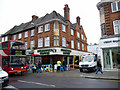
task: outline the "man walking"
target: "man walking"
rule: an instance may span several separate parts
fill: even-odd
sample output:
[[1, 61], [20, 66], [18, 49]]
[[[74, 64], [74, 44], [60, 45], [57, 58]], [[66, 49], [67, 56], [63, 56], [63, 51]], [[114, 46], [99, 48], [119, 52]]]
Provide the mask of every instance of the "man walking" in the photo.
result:
[[101, 67], [102, 68], [100, 61], [99, 59], [97, 62], [97, 66], [96, 75], [100, 69], [100, 72], [103, 74]]
[[37, 74], [40, 70], [40, 74], [42, 71], [41, 69], [42, 65], [40, 60], [38, 63]]
[[63, 68], [65, 72], [66, 70], [66, 63], [64, 59], [63, 61]]

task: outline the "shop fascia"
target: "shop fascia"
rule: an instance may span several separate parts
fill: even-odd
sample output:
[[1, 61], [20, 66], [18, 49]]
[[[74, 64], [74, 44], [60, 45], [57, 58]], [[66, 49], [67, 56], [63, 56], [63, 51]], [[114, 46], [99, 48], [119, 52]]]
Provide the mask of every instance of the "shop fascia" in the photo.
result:
[[47, 48], [43, 49], [40, 49], [34, 50], [34, 54], [45, 55], [75, 55], [76, 56], [85, 55], [89, 53], [85, 52], [74, 50], [64, 48], [60, 48], [58, 47], [56, 48], [49, 48], [45, 49]]
[[120, 37], [113, 37], [115, 38], [111, 38], [101, 39], [100, 42], [100, 47], [103, 48], [118, 47], [120, 47]]

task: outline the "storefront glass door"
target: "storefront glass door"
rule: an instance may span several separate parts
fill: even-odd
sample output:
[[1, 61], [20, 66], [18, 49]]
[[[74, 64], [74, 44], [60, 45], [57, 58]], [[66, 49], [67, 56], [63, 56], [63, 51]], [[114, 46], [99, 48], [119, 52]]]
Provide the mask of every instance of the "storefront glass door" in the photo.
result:
[[110, 54], [109, 49], [104, 49], [103, 52], [103, 58], [104, 68], [106, 68], [110, 69], [111, 67], [110, 58]]

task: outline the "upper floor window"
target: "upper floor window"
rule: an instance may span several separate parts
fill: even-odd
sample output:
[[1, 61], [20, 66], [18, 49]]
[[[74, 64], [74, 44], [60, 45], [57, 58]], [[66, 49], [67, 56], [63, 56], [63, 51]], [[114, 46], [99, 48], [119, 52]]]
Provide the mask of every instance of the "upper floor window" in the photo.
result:
[[78, 31], [77, 33], [77, 37], [80, 38], [79, 33]]
[[74, 48], [74, 40], [71, 40], [71, 48]]
[[43, 38], [39, 38], [38, 41], [38, 47], [43, 47]]
[[59, 44], [59, 36], [54, 36], [54, 46], [58, 46]]
[[66, 32], [66, 28], [65, 25], [62, 24], [62, 31], [65, 32]]
[[38, 33], [42, 33], [43, 31], [43, 26], [39, 26], [38, 29]]
[[34, 47], [34, 40], [30, 42], [32, 43], [29, 45], [31, 45], [30, 48], [33, 49]]
[[22, 38], [22, 34], [21, 33], [18, 35], [18, 39], [21, 39]]
[[103, 15], [104, 13], [104, 7], [101, 7], [100, 10], [100, 15]]
[[81, 38], [83, 41], [83, 34], [81, 34]]
[[78, 41], [78, 49], [80, 49], [80, 43]]
[[24, 37], [28, 37], [28, 30], [27, 32], [26, 30], [25, 35]]
[[50, 46], [50, 37], [45, 37], [45, 47]]
[[31, 30], [31, 36], [34, 36], [34, 30]]
[[54, 29], [59, 29], [59, 24], [60, 23], [56, 22], [54, 24]]
[[8, 39], [7, 35], [5, 38], [5, 41], [9, 40]]
[[113, 2], [111, 5], [112, 9], [112, 12], [120, 11], [120, 1], [115, 1], [117, 2]]
[[120, 32], [120, 20], [116, 20], [114, 21], [113, 22], [114, 30], [114, 34], [119, 34]]
[[84, 44], [82, 42], [82, 50], [84, 50]]
[[66, 38], [64, 37], [62, 37], [62, 46], [66, 47]]
[[50, 24], [46, 24], [45, 27], [45, 31], [49, 31], [50, 29]]
[[16, 40], [16, 35], [14, 35], [14, 40]]
[[2, 42], [4, 42], [4, 37], [2, 37]]
[[103, 24], [101, 25], [102, 35], [106, 35], [105, 26], [105, 24]]
[[25, 42], [25, 49], [29, 48], [28, 47], [28, 42]]
[[71, 31], [71, 35], [74, 35], [74, 32], [72, 28]]

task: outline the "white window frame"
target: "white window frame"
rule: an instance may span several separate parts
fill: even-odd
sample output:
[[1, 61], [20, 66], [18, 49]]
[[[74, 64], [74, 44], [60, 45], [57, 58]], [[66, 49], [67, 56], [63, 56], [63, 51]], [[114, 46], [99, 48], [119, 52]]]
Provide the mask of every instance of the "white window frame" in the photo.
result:
[[80, 38], [80, 35], [78, 31], [77, 33], [77, 37]]
[[38, 33], [42, 33], [43, 31], [43, 25], [42, 25], [38, 27]]
[[[115, 12], [120, 11], [120, 8], [118, 8], [118, 3], [120, 3], [120, 1], [116, 1], [116, 2], [111, 3], [112, 12]], [[115, 3], [115, 9], [116, 9], [115, 11], [113, 6]]]
[[34, 30], [31, 30], [31, 36], [34, 36]]
[[22, 37], [22, 33], [20, 33], [19, 32], [18, 39], [21, 39]]
[[54, 36], [54, 46], [59, 46], [59, 36]]
[[66, 47], [66, 38], [64, 37], [62, 37], [62, 46], [65, 47]]
[[114, 33], [115, 34], [120, 34], [120, 20], [117, 20], [113, 21]]
[[50, 45], [50, 37], [45, 37], [45, 47], [49, 47]]
[[74, 49], [74, 40], [71, 40], [71, 48]]
[[34, 40], [30, 42], [30, 48], [32, 49], [35, 45], [34, 44]]
[[5, 38], [5, 41], [9, 40], [8, 39], [7, 35]]
[[80, 43], [78, 41], [78, 49], [80, 49]]
[[66, 27], [63, 23], [62, 25], [62, 31], [65, 32], [66, 32]]
[[83, 34], [81, 34], [82, 41], [84, 39]]
[[16, 40], [16, 36], [15, 34], [13, 40]]
[[25, 38], [28, 37], [28, 31], [26, 31], [25, 34], [24, 38], [25, 36]]
[[75, 36], [74, 35], [74, 31], [75, 30], [71, 29], [71, 35]]
[[45, 31], [50, 31], [50, 24], [46, 24], [45, 27]]
[[43, 47], [43, 38], [39, 38], [38, 41], [38, 47]]
[[4, 42], [4, 37], [2, 37], [2, 42]]

